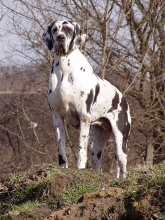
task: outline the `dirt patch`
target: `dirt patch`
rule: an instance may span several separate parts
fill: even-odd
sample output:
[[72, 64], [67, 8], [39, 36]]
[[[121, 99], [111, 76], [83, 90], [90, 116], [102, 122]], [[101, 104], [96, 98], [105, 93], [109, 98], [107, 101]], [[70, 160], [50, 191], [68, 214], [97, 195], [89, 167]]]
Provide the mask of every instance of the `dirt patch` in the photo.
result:
[[111, 188], [95, 193], [90, 193], [86, 194], [80, 199], [80, 203], [56, 212], [52, 213], [49, 217], [45, 218], [45, 220], [55, 220], [70, 219], [74, 220], [79, 219], [97, 219], [101, 219], [101, 215], [103, 218], [103, 216], [107, 219], [117, 219], [124, 209], [123, 196], [123, 190], [120, 188]]
[[[165, 180], [165, 163], [161, 164], [151, 168], [144, 168], [130, 172], [127, 180], [115, 180], [108, 174], [94, 171], [90, 169], [79, 170], [75, 169], [60, 169], [49, 165], [39, 170], [29, 174], [16, 177], [4, 182], [0, 183], [0, 219], [7, 220], [63, 220], [67, 219], [74, 220], [79, 219], [88, 220], [146, 220], [153, 219], [151, 220], [165, 219]], [[27, 209], [21, 210], [16, 208], [29, 202], [32, 203], [37, 203], [35, 210], [31, 211]], [[13, 213], [13, 209], [18, 210], [17, 213]]]

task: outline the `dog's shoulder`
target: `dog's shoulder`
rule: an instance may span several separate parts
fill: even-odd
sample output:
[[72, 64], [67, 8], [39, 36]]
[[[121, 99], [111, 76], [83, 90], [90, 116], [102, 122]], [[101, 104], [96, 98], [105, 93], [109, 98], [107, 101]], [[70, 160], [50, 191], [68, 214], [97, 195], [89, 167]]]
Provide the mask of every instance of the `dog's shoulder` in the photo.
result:
[[77, 67], [79, 72], [84, 72], [88, 71], [88, 74], [93, 71], [93, 69], [87, 59], [79, 49], [74, 50], [71, 54], [70, 54], [68, 58], [70, 61], [72, 68], [76, 68], [76, 72], [77, 71]]
[[86, 58], [82, 52], [81, 52], [79, 48], [78, 48], [74, 50], [68, 55], [75, 60], [79, 60], [80, 62], [80, 60], [84, 62], [85, 61], [87, 61], [88, 62]]

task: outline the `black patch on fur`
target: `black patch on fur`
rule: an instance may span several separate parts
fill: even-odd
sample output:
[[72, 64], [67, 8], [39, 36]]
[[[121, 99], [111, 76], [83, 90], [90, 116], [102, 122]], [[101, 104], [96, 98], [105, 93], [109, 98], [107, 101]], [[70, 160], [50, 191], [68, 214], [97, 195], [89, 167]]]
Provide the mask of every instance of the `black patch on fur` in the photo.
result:
[[[74, 31], [72, 35], [72, 40], [70, 42], [69, 49], [71, 50], [73, 47], [74, 42], [76, 34], [76, 32], [75, 27], [74, 27]], [[72, 21], [68, 21], [73, 25], [74, 26], [74, 25]]]
[[47, 45], [49, 50], [52, 50], [53, 46], [53, 45], [52, 41], [47, 41]]
[[49, 94], [53, 91], [51, 89], [50, 88], [48, 95]]
[[61, 24], [65, 25], [63, 24], [69, 24], [67, 23], [69, 22], [65, 21]]
[[84, 93], [84, 91], [80, 91], [80, 96], [83, 97]]
[[90, 92], [87, 97], [86, 104], [86, 108], [88, 113], [90, 113], [90, 109], [93, 102], [93, 98], [94, 94], [93, 95], [93, 91], [91, 88]]
[[127, 111], [128, 107], [128, 105], [124, 97], [122, 97], [120, 105], [124, 111]]
[[100, 159], [101, 157], [102, 151], [101, 151], [97, 154], [97, 158]]
[[54, 65], [52, 64], [51, 70], [51, 74], [53, 74], [54, 70]]
[[112, 101], [112, 106], [109, 110], [108, 112], [113, 112], [111, 111], [116, 110], [119, 103], [119, 95], [116, 91], [115, 96]]
[[76, 36], [81, 35], [82, 34], [82, 30], [81, 29], [78, 25], [79, 24], [76, 24], [75, 29]]
[[48, 32], [50, 35], [51, 31], [51, 30], [53, 26], [55, 23], [55, 21], [51, 23], [48, 27]]
[[118, 128], [123, 135], [123, 144], [122, 148], [124, 153], [127, 153], [127, 149], [126, 144], [128, 137], [130, 129], [130, 123], [128, 121], [128, 114], [127, 116], [128, 105], [124, 97], [122, 97], [120, 105], [121, 106], [121, 110], [118, 115], [118, 120], [117, 122]]
[[118, 122], [118, 127], [121, 133], [122, 133], [122, 135], [125, 130], [125, 125], [128, 121], [127, 113], [128, 105], [125, 99], [122, 97], [120, 105], [121, 106], [121, 110], [118, 115], [118, 119], [117, 124]]
[[80, 70], [83, 70], [83, 67], [81, 67]]
[[58, 154], [59, 167], [60, 166], [63, 164], [65, 164], [65, 162], [60, 154]]
[[115, 159], [117, 162], [117, 157], [115, 153]]
[[62, 73], [61, 82], [63, 81], [63, 75]]
[[56, 67], [59, 66], [59, 60], [56, 64]]
[[83, 72], [85, 72], [85, 68], [84, 67]]
[[98, 100], [97, 99], [98, 95], [100, 91], [100, 86], [97, 82], [96, 88], [95, 86], [95, 90], [94, 103]]
[[[50, 39], [46, 39], [46, 43], [47, 45], [49, 50], [52, 50], [53, 46], [53, 44], [52, 40]], [[51, 30], [55, 22], [52, 22], [51, 25], [48, 26], [47, 31], [50, 36], [51, 39], [51, 37]]]
[[48, 105], [51, 111], [52, 111], [52, 109], [48, 101]]
[[68, 80], [71, 84], [73, 84], [73, 80], [72, 73], [70, 73]]

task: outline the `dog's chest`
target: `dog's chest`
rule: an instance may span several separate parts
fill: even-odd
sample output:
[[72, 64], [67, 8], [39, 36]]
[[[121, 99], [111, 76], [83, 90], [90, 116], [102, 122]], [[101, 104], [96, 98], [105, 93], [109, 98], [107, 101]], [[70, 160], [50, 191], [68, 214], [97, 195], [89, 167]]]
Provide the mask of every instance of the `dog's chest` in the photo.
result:
[[72, 58], [68, 57], [67, 58], [54, 60], [54, 64], [51, 70], [49, 79], [49, 83], [48, 100], [51, 107], [57, 111], [60, 111], [62, 115], [66, 115], [69, 111], [77, 111], [76, 107], [77, 108], [79, 100], [77, 98], [77, 89], [75, 83], [75, 77], [73, 73], [73, 68], [71, 64], [71, 59]]

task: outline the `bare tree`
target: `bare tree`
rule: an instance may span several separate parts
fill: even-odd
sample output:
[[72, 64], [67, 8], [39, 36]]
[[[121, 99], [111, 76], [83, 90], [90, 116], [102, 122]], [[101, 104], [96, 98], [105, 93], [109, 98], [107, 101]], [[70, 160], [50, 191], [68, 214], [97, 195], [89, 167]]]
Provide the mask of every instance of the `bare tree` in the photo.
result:
[[[136, 103], [136, 109], [132, 105], [132, 115], [134, 119], [132, 130], [143, 134], [145, 141], [140, 147], [144, 149], [146, 145], [151, 144], [155, 147], [155, 160], [160, 157], [160, 153], [164, 159], [164, 155], [164, 100], [164, 93], [165, 49], [165, 34], [164, 30], [165, 16], [165, 5], [164, 1], [153, 0], [149, 1], [124, 0], [122, 1], [114, 0], [116, 1], [104, 1], [104, 3], [96, 1], [85, 1], [86, 5], [80, 1], [72, 1], [78, 9], [83, 8], [83, 10], [88, 16], [88, 26], [90, 39], [94, 44], [97, 51], [93, 48], [89, 51], [88, 55], [94, 60], [97, 65], [101, 64], [101, 75], [104, 76], [104, 69], [106, 69], [106, 77], [108, 77], [108, 72], [113, 75], [113, 72], [124, 80], [125, 88], [121, 87], [125, 94], [129, 95]], [[81, 18], [75, 12], [72, 16], [80, 18], [80, 22], [82, 23]], [[134, 139], [134, 144], [138, 144], [139, 140]], [[92, 20], [95, 25], [91, 26]], [[73, 10], [67, 10], [71, 13]], [[97, 55], [96, 59], [93, 54]], [[92, 34], [90, 36], [90, 30]]]
[[[142, 108], [144, 112], [139, 112], [141, 115], [139, 119], [141, 120], [142, 126], [139, 126], [138, 130], [142, 132], [146, 136], [149, 145], [150, 143], [154, 146], [156, 159], [162, 152], [162, 159], [164, 156], [164, 151], [165, 147], [164, 142], [165, 135], [164, 134], [165, 129], [164, 114], [164, 85], [165, 57], [165, 34], [164, 30], [165, 14], [165, 5], [164, 1], [160, 1], [156, 0], [152, 1], [148, 1], [145, 3], [142, 1], [126, 1], [122, 0], [122, 4], [117, 4], [122, 8], [124, 12], [128, 27], [129, 27], [131, 38], [131, 42], [133, 50], [133, 54], [136, 55], [136, 61], [138, 65], [138, 72], [130, 77], [130, 83], [133, 87], [130, 93], [138, 102]], [[136, 76], [137, 77], [136, 81], [131, 80]]]

